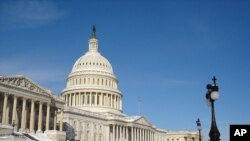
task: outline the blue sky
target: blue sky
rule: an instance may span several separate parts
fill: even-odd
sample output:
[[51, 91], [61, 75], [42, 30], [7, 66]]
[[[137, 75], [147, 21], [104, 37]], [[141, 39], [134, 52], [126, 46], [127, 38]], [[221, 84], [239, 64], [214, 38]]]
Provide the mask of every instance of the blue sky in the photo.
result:
[[101, 1], [81, 1], [47, 0], [43, 1], [37, 0], [15, 0], [11, 1], [4, 0], [0, 1], [0, 75], [15, 75], [20, 74], [25, 75], [41, 85], [52, 90], [57, 95], [64, 88], [66, 79], [75, 61], [87, 51], [92, 25], [95, 24], [101, 53], [111, 62], [115, 73], [119, 80], [119, 88], [123, 94], [123, 112], [129, 115], [138, 115], [138, 97], [141, 97], [140, 113], [157, 126], [169, 130], [196, 130], [195, 122], [199, 116], [202, 123], [203, 132], [206, 139], [210, 128], [211, 116], [210, 109], [205, 102], [206, 84], [211, 83], [213, 74], [217, 76], [220, 89], [221, 98], [215, 103], [218, 128], [222, 134], [221, 139], [225, 141], [229, 140], [229, 124], [250, 124], [250, 118], [250, 97], [249, 93], [250, 83], [250, 54], [250, 16], [249, 1], [172, 1], [117, 1], [113, 0]]

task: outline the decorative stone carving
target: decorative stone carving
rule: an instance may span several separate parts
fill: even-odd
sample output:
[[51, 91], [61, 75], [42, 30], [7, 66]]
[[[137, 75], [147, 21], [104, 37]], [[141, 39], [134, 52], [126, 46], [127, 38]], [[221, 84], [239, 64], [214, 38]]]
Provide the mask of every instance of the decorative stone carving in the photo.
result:
[[137, 119], [135, 122], [143, 125], [152, 126], [152, 124], [148, 122], [145, 118], [141, 117], [142, 118]]
[[27, 78], [23, 76], [15, 76], [13, 77], [0, 77], [0, 82], [2, 82], [2, 83], [10, 85], [15, 86], [28, 90], [35, 92], [40, 93], [51, 96], [52, 95], [50, 91], [43, 88], [33, 82]]

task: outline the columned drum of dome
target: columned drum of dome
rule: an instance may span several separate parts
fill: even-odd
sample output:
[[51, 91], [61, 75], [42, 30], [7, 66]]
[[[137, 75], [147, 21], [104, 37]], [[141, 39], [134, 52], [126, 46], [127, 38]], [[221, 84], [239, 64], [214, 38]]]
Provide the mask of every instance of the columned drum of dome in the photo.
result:
[[101, 55], [101, 54], [98, 50], [98, 41], [96, 37], [96, 31], [94, 26], [93, 28], [91, 38], [89, 39], [89, 43], [88, 50], [85, 54], [78, 59], [73, 66], [72, 70], [67, 79], [66, 87], [61, 94], [64, 96], [66, 102], [66, 106], [70, 106], [94, 112], [109, 113], [118, 114], [122, 114], [122, 95], [118, 88], [118, 81], [114, 73], [111, 65], [107, 59]]

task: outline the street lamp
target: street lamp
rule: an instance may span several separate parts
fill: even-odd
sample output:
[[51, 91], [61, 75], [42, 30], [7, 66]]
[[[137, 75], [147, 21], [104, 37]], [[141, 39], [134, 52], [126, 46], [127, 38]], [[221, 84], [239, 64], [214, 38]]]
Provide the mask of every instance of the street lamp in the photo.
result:
[[199, 141], [201, 141], [201, 123], [199, 117], [196, 122], [197, 128], [197, 129], [199, 132]]
[[219, 88], [216, 84], [216, 78], [217, 77], [213, 76], [213, 82], [212, 84], [208, 84], [207, 86], [207, 90], [206, 97], [207, 101], [211, 107], [212, 118], [210, 131], [209, 133], [210, 141], [220, 141], [220, 133], [217, 127], [216, 122], [215, 116], [214, 103], [215, 100], [219, 99], [219, 91], [218, 93]]

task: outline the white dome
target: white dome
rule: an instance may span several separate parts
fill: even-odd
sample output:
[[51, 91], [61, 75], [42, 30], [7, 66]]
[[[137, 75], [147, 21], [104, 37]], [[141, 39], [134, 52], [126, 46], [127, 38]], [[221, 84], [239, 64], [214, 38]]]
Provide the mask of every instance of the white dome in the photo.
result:
[[94, 112], [107, 113], [121, 114], [122, 110], [122, 94], [118, 88], [118, 81], [114, 74], [112, 67], [109, 61], [104, 57], [101, 54], [98, 50], [98, 41], [95, 34], [95, 29], [93, 26], [93, 32], [91, 37], [89, 40], [89, 46], [88, 51], [75, 62], [73, 66], [72, 70], [67, 79], [67, 83], [66, 87], [61, 94], [65, 97], [66, 106], [71, 106], [90, 111]]
[[108, 60], [104, 57], [98, 52], [87, 52], [87, 53], [79, 58], [75, 63], [72, 69], [72, 73], [78, 72], [91, 71], [96, 71], [105, 73], [109, 73], [109, 74], [113, 75], [113, 70], [111, 65]]

